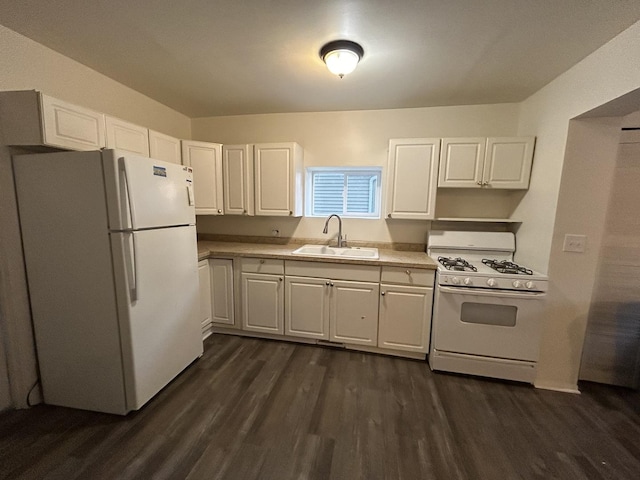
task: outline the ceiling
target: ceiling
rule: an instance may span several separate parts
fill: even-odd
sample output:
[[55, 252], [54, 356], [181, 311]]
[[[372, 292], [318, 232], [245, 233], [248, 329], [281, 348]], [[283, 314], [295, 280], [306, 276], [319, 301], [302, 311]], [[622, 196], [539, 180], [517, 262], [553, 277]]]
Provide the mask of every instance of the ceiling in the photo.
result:
[[[374, 109], [515, 102], [523, 100], [603, 44], [640, 19], [640, 0], [267, 0], [0, 0], [0, 23], [191, 117], [260, 113]], [[338, 38], [360, 42], [366, 54], [355, 72], [341, 79], [329, 73], [317, 54], [324, 43]]]

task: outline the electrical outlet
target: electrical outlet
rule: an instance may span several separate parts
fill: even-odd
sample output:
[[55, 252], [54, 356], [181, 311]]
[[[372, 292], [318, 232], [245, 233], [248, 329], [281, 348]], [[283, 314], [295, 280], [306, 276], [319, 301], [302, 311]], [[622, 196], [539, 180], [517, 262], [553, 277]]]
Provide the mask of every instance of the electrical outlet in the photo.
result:
[[584, 235], [566, 234], [564, 240], [563, 247], [563, 251], [569, 252], [584, 253], [586, 244], [587, 237]]

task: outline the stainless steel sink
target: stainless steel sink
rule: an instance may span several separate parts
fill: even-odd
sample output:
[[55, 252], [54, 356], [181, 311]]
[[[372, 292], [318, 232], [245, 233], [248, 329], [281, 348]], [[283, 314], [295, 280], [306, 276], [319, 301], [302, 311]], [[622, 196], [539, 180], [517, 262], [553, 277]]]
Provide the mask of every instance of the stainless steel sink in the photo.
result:
[[340, 258], [346, 258], [369, 259], [373, 260], [379, 258], [378, 252], [378, 248], [350, 247], [333, 247], [321, 245], [305, 245], [292, 252], [293, 255]]

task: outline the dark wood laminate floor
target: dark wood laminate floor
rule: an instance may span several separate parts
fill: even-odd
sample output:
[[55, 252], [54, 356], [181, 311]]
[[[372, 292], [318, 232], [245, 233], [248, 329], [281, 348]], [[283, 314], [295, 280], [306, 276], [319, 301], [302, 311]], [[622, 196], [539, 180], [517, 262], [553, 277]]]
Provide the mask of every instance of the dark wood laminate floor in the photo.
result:
[[591, 384], [584, 385], [581, 396], [538, 390], [528, 386], [447, 374], [433, 374], [423, 362], [264, 340], [215, 335], [205, 342], [205, 354], [139, 412], [122, 417], [48, 406], [0, 414], [0, 478], [50, 479], [280, 479], [637, 479], [640, 474], [640, 393]]

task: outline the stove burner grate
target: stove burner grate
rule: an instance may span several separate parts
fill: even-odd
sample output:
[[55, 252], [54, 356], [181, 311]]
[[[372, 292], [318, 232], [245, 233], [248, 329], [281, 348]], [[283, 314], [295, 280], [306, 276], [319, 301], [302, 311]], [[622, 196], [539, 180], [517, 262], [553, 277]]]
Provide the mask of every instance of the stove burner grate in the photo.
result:
[[503, 260], [502, 261], [487, 259], [482, 259], [482, 263], [495, 270], [500, 273], [509, 274], [514, 274], [533, 275], [533, 271], [517, 264], [509, 261]]
[[477, 268], [465, 260], [459, 257], [455, 258], [439, 256], [438, 260], [447, 270], [462, 271], [472, 271], [476, 272]]

